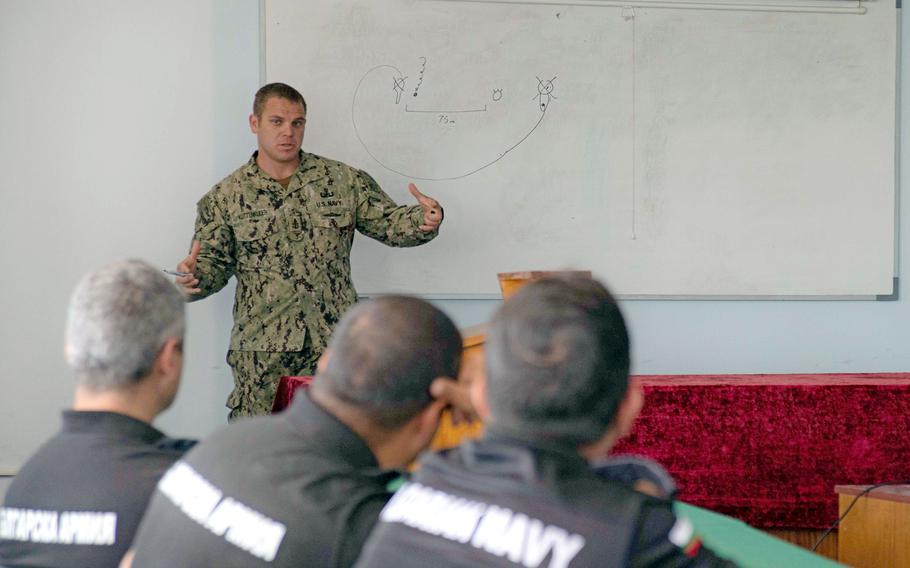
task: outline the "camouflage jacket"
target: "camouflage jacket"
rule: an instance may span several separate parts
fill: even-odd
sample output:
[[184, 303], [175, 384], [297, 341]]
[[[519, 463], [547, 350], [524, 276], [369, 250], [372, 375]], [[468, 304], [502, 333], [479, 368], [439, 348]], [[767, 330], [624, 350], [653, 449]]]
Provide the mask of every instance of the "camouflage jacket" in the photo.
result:
[[306, 335], [310, 336], [309, 348], [322, 352], [337, 320], [358, 299], [351, 278], [350, 255], [355, 229], [390, 246], [416, 246], [433, 239], [438, 232], [424, 233], [418, 228], [424, 218], [420, 206], [397, 206], [369, 175], [345, 164], [303, 152], [301, 162], [286, 189], [257, 166], [255, 153], [249, 162], [222, 180], [198, 201], [194, 237], [202, 243], [195, 271], [202, 291], [191, 298], [196, 301], [220, 290], [234, 274], [237, 278], [230, 349], [250, 351], [302, 351]]

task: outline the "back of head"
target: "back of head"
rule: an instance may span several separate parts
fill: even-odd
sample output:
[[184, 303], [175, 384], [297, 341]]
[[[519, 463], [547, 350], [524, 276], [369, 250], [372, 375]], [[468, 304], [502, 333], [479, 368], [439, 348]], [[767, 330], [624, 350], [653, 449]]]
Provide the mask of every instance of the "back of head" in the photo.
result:
[[596, 442], [607, 431], [628, 388], [629, 359], [629, 339], [622, 315], [612, 296], [602, 284], [586, 278], [549, 278], [529, 283], [504, 303], [491, 324], [486, 344], [486, 376], [491, 430], [503, 434], [573, 446]]
[[328, 396], [354, 409], [374, 425], [389, 429], [395, 429], [414, 417], [431, 402], [430, 385], [437, 377], [456, 377], [462, 350], [461, 336], [453, 322], [442, 312], [427, 302], [416, 298], [397, 296], [387, 296], [356, 304], [342, 319], [334, 331], [329, 347], [328, 361], [311, 388], [319, 394]]
[[301, 104], [304, 112], [308, 109], [304, 98], [298, 90], [284, 83], [280, 83], [276, 82], [267, 84], [261, 87], [254, 96], [253, 113], [256, 117], [261, 117], [267, 100], [274, 97], [282, 98], [292, 102]]
[[80, 386], [95, 390], [108, 390], [129, 386], [137, 382], [152, 370], [156, 357], [167, 339], [176, 337], [182, 339], [185, 327], [185, 299], [182, 293], [158, 270], [141, 261], [129, 260], [113, 263], [88, 274], [80, 281], [71, 297], [65, 334], [66, 359], [75, 374]]

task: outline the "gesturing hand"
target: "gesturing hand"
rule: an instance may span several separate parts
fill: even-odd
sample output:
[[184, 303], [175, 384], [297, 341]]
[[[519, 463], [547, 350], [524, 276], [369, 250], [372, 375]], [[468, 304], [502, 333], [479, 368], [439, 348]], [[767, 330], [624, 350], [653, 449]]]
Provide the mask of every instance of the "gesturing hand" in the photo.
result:
[[444, 216], [442, 208], [436, 200], [421, 193], [417, 188], [415, 184], [411, 183], [408, 186], [409, 192], [415, 197], [422, 209], [423, 213], [423, 222], [418, 228], [424, 232], [431, 232], [437, 229], [442, 221]]
[[463, 422], [471, 423], [479, 418], [473, 404], [470, 395], [469, 386], [461, 381], [444, 377], [438, 377], [431, 383], [430, 390], [431, 395], [436, 399], [446, 401], [452, 412], [453, 423], [456, 424]]
[[180, 262], [177, 266], [177, 271], [188, 274], [185, 276], [179, 276], [175, 278], [175, 282], [188, 294], [196, 294], [202, 291], [198, 287], [199, 281], [195, 276], [197, 257], [200, 251], [201, 245], [199, 241], [194, 239], [192, 245], [189, 255]]

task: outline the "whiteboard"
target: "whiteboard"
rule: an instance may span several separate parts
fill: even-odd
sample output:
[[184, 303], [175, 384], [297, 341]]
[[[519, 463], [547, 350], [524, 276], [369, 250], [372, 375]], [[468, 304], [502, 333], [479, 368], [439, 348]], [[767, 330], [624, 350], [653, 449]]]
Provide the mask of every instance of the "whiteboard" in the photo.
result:
[[496, 272], [589, 268], [625, 297], [869, 297], [891, 293], [895, 267], [895, 122], [897, 19], [893, 3], [863, 2], [858, 14], [667, 8], [667, 4], [625, 7], [607, 2], [568, 6], [551, 2], [525, 3], [392, 0], [266, 0], [263, 11], [265, 80], [287, 82], [301, 90], [309, 103], [305, 149], [367, 170], [398, 203], [412, 203], [405, 186], [411, 181], [443, 204], [447, 215], [439, 238], [425, 246], [395, 250], [359, 236], [352, 257], [355, 282], [361, 293], [498, 294]]

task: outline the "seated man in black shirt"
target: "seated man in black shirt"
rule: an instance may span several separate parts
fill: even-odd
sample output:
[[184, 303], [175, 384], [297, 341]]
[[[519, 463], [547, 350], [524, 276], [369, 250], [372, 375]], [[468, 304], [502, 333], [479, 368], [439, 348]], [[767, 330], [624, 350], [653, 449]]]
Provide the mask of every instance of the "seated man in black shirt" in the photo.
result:
[[339, 322], [309, 390], [298, 394], [289, 409], [282, 414], [233, 423], [202, 442], [162, 478], [135, 541], [133, 567], [309, 567], [351, 567], [382, 508], [391, 496], [388, 485], [399, 476], [389, 469], [405, 467], [429, 444], [448, 401], [431, 397], [445, 377], [456, 377], [462, 346], [459, 331], [444, 314], [426, 302], [412, 298], [388, 296], [355, 305]]
[[530, 283], [504, 304], [492, 322], [486, 344], [486, 377], [473, 383], [474, 406], [487, 425], [484, 437], [447, 452], [425, 457], [414, 479], [403, 486], [382, 512], [375, 530], [366, 544], [357, 568], [412, 568], [500, 567], [553, 568], [673, 566], [730, 566], [701, 546], [688, 519], [675, 517], [669, 501], [635, 491], [628, 484], [599, 475], [592, 468], [630, 428], [644, 401], [640, 388], [629, 383], [629, 341], [622, 315], [608, 291], [596, 281], [549, 279]]
[[192, 443], [168, 438], [149, 424], [174, 401], [182, 373], [185, 317], [185, 296], [159, 271], [137, 260], [114, 263], [82, 278], [71, 299], [66, 327], [65, 356], [77, 379], [73, 409], [64, 411], [62, 429], [32, 456], [11, 482], [0, 510], [0, 564], [12, 567], [45, 567], [90, 568], [116, 567], [130, 545], [149, 498], [160, 477]]

